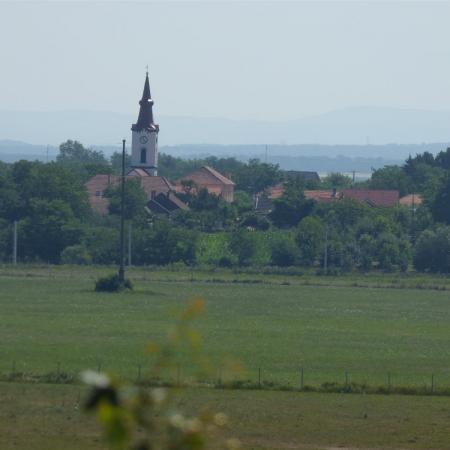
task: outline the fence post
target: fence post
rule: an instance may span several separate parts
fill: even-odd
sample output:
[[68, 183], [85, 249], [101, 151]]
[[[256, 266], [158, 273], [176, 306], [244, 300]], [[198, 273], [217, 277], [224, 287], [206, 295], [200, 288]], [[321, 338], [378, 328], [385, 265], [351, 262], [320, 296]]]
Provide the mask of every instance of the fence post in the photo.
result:
[[388, 372], [387, 376], [388, 390], [389, 391], [391, 391], [391, 374]]
[[219, 367], [218, 372], [218, 383], [219, 387], [222, 387], [222, 369], [223, 368]]
[[435, 379], [434, 374], [432, 374], [431, 379], [431, 393], [434, 393], [435, 391]]
[[260, 389], [261, 387], [261, 368], [258, 368], [258, 385]]
[[61, 364], [59, 361], [57, 364], [57, 374], [59, 377], [60, 373], [60, 368]]
[[345, 375], [345, 387], [348, 387], [348, 373], [346, 370]]
[[12, 373], [15, 374], [16, 372], [16, 361], [14, 360], [12, 364]]
[[301, 367], [300, 372], [300, 389], [303, 390], [304, 388], [304, 369], [305, 368]]
[[141, 366], [142, 365], [138, 364], [138, 370], [137, 377], [137, 381], [140, 381], [141, 377]]

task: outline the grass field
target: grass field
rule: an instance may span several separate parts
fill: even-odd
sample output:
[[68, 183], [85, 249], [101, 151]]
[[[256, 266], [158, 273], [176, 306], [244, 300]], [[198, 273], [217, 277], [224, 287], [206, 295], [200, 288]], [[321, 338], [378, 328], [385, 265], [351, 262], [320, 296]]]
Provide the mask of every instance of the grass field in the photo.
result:
[[[134, 293], [98, 294], [93, 292], [94, 279], [112, 269], [53, 267], [0, 268], [0, 373], [5, 377], [9, 372], [42, 373], [60, 371], [76, 372], [97, 366], [135, 379], [140, 364], [145, 378], [148, 359], [143, 349], [148, 341], [163, 338], [173, 320], [173, 311], [199, 295], [206, 300], [207, 310], [196, 324], [204, 339], [205, 351], [215, 367], [209, 376], [257, 380], [260, 367], [263, 380], [299, 387], [300, 366], [304, 368], [305, 384], [312, 385], [335, 381], [342, 383], [346, 371], [350, 381], [384, 385], [389, 372], [392, 384], [428, 386], [434, 373], [437, 386], [450, 386], [450, 283], [446, 278], [376, 276], [343, 278], [224, 272], [153, 271], [134, 268], [129, 274], [135, 285]], [[244, 449], [445, 449], [450, 447], [450, 398], [432, 396], [358, 395], [252, 390], [226, 390], [194, 388], [186, 390], [178, 402], [181, 408], [190, 412], [206, 407], [227, 413], [232, 419], [232, 429], [226, 433], [241, 439]], [[55, 450], [60, 448], [94, 450], [105, 449], [95, 421], [81, 411], [86, 391], [82, 385], [33, 384], [9, 382], [0, 384], [0, 449]], [[241, 361], [247, 372], [226, 374], [224, 367], [228, 360]], [[180, 356], [181, 379], [188, 376], [191, 364]], [[167, 377], [174, 379], [178, 374], [168, 372]]]
[[[259, 449], [354, 449], [448, 449], [450, 440], [450, 399], [446, 397], [395, 396], [328, 394], [264, 391], [226, 391], [207, 389], [192, 389], [182, 393], [177, 402], [180, 409], [190, 414], [205, 408], [225, 412], [231, 419], [231, 427], [223, 432], [225, 437], [239, 437], [244, 450]], [[83, 412], [82, 405], [86, 390], [76, 385], [60, 385], [0, 383], [0, 449], [5, 450], [61, 450], [106, 450], [94, 418]]]
[[[206, 274], [183, 272], [153, 272], [137, 269], [129, 273], [136, 286], [135, 292], [122, 294], [98, 294], [93, 292], [93, 280], [106, 269], [52, 267], [11, 269], [7, 267], [0, 270], [1, 346], [0, 373], [14, 371], [42, 373], [55, 370], [72, 371], [101, 367], [132, 377], [136, 376], [139, 364], [146, 368], [145, 342], [163, 337], [172, 321], [172, 311], [194, 297], [204, 297], [208, 310], [197, 324], [205, 342], [205, 350], [217, 370], [210, 377], [218, 377], [219, 366], [229, 360], [239, 360], [246, 368], [246, 372], [238, 377], [257, 381], [259, 367], [262, 379], [297, 387], [299, 383], [299, 368], [304, 367], [304, 384], [316, 385], [326, 381], [342, 382], [347, 371], [349, 381], [386, 384], [389, 372], [392, 384], [428, 386], [434, 373], [437, 385], [450, 386], [450, 292], [445, 290], [447, 279], [420, 278], [421, 287], [429, 285], [433, 289], [407, 289], [353, 286], [379, 286], [392, 284], [393, 277], [367, 277], [355, 280], [326, 278], [244, 275], [240, 277], [232, 273]], [[189, 373], [189, 364], [181, 359], [181, 375]], [[405, 286], [418, 284], [419, 280], [407, 278], [402, 281]]]

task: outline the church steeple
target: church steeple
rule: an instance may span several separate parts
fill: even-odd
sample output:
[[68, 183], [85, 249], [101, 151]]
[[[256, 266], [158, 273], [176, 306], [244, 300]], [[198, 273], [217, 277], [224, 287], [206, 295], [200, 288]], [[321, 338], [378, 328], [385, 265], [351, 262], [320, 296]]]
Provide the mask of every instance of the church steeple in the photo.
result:
[[153, 101], [151, 97], [149, 79], [147, 70], [142, 98], [139, 102], [140, 108], [137, 122], [132, 125], [132, 144], [131, 167], [143, 169], [149, 175], [157, 176], [158, 150], [158, 139], [159, 125], [154, 123], [153, 112]]
[[141, 100], [139, 101], [140, 107], [139, 115], [136, 124], [132, 124], [132, 131], [140, 131], [145, 129], [152, 130], [158, 130], [159, 126], [154, 123], [153, 114], [153, 106], [154, 102], [151, 97], [149, 79], [147, 71], [145, 81], [144, 88]]

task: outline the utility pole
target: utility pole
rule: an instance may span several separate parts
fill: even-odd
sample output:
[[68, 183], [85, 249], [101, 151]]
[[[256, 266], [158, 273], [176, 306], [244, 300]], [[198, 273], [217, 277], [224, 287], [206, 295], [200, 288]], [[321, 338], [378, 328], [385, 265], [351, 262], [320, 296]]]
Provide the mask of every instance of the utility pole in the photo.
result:
[[132, 264], [132, 221], [130, 220], [128, 224], [128, 266], [131, 266]]
[[355, 176], [356, 172], [354, 169], [352, 172], [352, 188], [355, 184]]
[[125, 189], [125, 138], [122, 141], [123, 148], [122, 149], [122, 166], [121, 189], [121, 207], [120, 230], [120, 263], [118, 275], [120, 284], [124, 282], [124, 252], [124, 211]]
[[13, 227], [13, 265], [17, 265], [17, 253], [18, 235], [17, 224], [17, 220], [14, 220]]

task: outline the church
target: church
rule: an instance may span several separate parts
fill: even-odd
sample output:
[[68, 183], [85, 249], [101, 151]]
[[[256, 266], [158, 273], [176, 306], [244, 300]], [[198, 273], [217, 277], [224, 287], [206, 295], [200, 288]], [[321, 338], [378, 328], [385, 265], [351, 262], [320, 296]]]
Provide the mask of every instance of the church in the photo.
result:
[[[158, 141], [159, 125], [155, 123], [153, 113], [154, 102], [151, 96], [149, 79], [147, 71], [146, 75], [142, 97], [139, 103], [140, 107], [137, 122], [132, 125], [131, 163], [125, 178], [139, 179], [141, 186], [147, 195], [148, 201], [148, 208], [155, 213], [170, 215], [176, 211], [190, 209], [174, 194], [181, 189], [179, 185], [180, 179], [175, 186], [166, 178], [158, 175]], [[204, 167], [183, 178], [195, 181], [198, 188], [205, 187], [209, 192], [222, 197], [227, 202], [233, 202], [234, 182], [208, 167]], [[101, 214], [106, 214], [108, 210], [108, 199], [103, 195], [109, 186], [117, 186], [121, 180], [121, 176], [98, 174], [85, 183], [92, 209]]]

